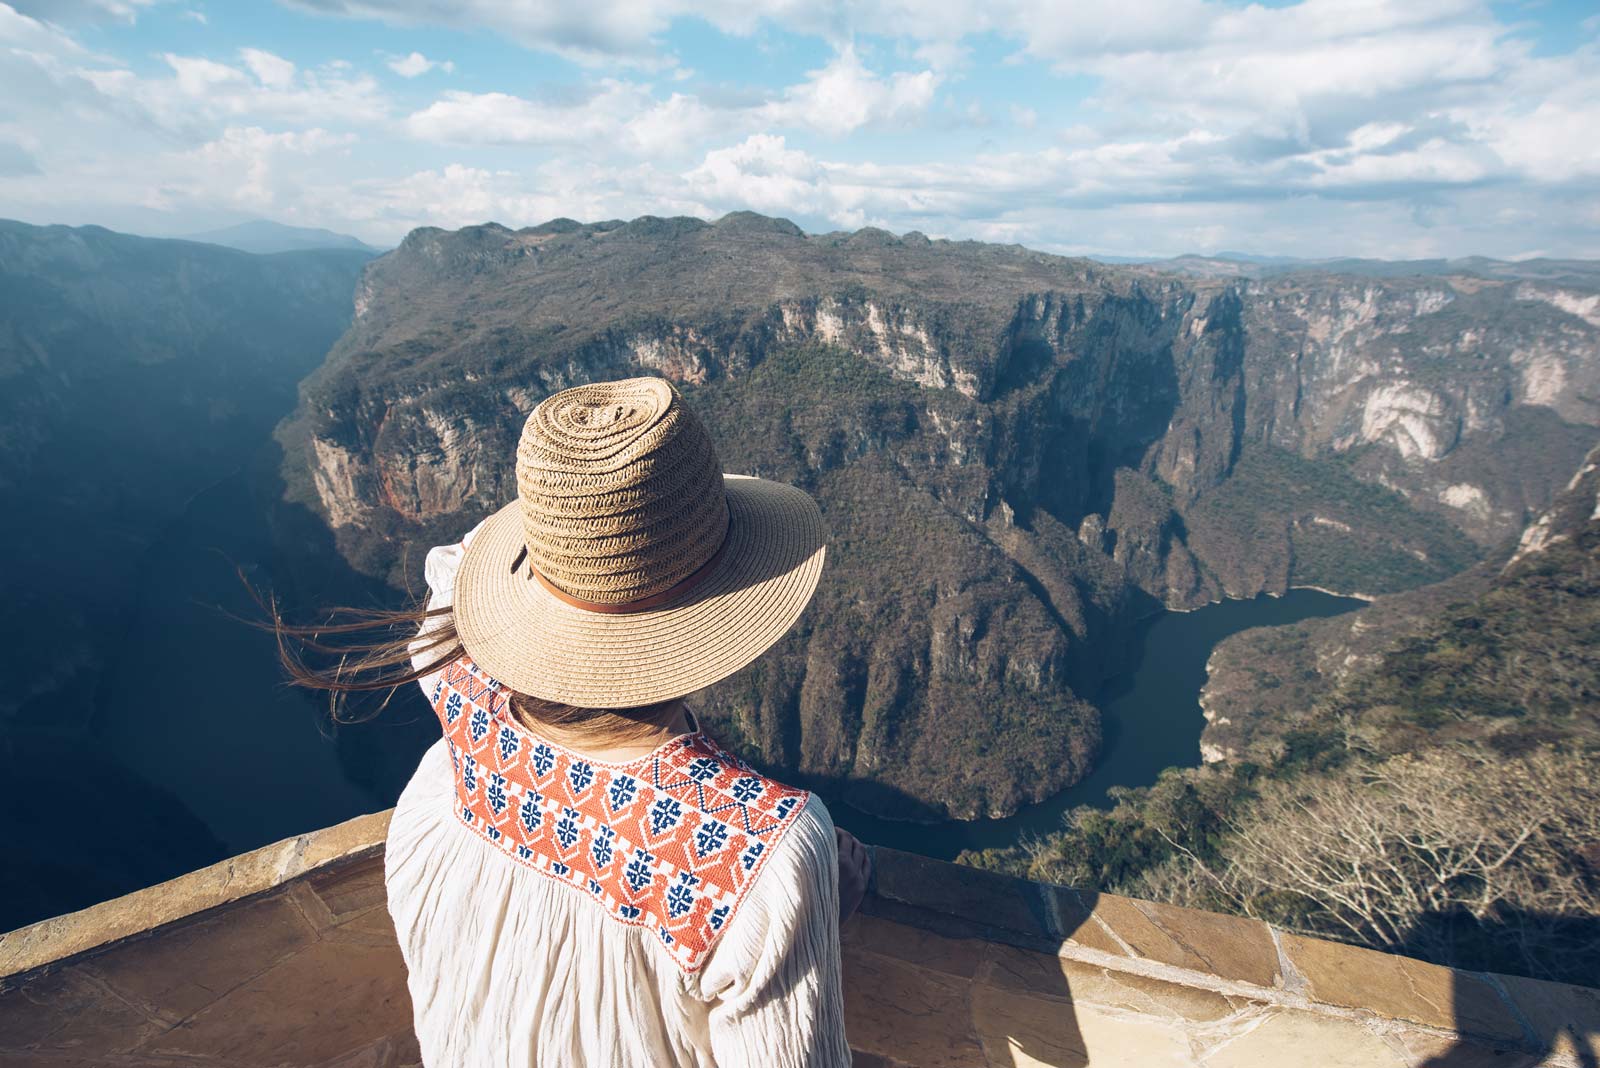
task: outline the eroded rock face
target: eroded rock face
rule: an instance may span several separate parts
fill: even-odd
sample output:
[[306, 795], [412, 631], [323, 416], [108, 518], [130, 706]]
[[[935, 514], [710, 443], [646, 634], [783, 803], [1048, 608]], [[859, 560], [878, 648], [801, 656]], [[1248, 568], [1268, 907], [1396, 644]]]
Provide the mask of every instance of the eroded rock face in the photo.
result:
[[357, 295], [358, 320], [305, 388], [300, 414], [286, 428], [289, 481], [330, 520], [346, 553], [369, 569], [393, 566], [403, 549], [450, 538], [514, 495], [511, 459], [525, 413], [548, 393], [585, 381], [653, 372], [678, 382], [712, 427], [728, 469], [791, 480], [819, 496], [835, 535], [829, 574], [810, 622], [760, 667], [713, 692], [707, 706], [746, 747], [781, 768], [851, 783], [861, 805], [898, 814], [1000, 814], [1078, 778], [1094, 755], [1097, 715], [1083, 699], [1112, 670], [1131, 617], [1155, 602], [1180, 607], [1302, 583], [1393, 588], [1444, 578], [1519, 529], [1555, 492], [1548, 466], [1581, 456], [1599, 422], [1600, 330], [1585, 286], [1477, 277], [1194, 279], [976, 244], [895, 239], [878, 231], [808, 237], [778, 221], [746, 216], [722, 223], [650, 219], [614, 224], [418, 231], [368, 270]]

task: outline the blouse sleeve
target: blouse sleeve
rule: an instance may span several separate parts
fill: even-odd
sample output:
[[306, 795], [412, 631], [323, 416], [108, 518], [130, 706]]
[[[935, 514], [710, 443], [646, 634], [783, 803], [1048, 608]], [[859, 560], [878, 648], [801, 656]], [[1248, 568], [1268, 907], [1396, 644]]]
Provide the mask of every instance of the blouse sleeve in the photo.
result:
[[701, 996], [710, 1000], [710, 1036], [716, 1063], [783, 1068], [843, 1068], [852, 1061], [845, 1035], [840, 967], [837, 848], [832, 821], [823, 803], [814, 795], [767, 863], [706, 964], [701, 981]]
[[[430, 611], [452, 605], [455, 574], [467, 547], [484, 524], [480, 522], [457, 543], [430, 549], [425, 559], [424, 576], [430, 591], [427, 606]], [[412, 643], [412, 666], [419, 670], [434, 665], [420, 643]], [[418, 634], [419, 640], [444, 623], [444, 618], [440, 616], [425, 620]], [[431, 694], [438, 671], [418, 679], [424, 694]]]

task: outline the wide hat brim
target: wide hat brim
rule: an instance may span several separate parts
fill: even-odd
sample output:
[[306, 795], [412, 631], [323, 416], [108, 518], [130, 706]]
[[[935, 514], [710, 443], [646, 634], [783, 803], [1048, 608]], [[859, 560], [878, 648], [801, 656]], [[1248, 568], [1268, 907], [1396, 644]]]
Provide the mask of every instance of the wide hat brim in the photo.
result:
[[641, 611], [604, 614], [564, 602], [531, 575], [522, 557], [525, 537], [520, 502], [514, 501], [490, 516], [467, 548], [454, 582], [454, 623], [467, 654], [486, 673], [510, 689], [538, 698], [592, 708], [633, 707], [685, 696], [734, 674], [779, 640], [800, 617], [818, 585], [825, 557], [825, 528], [817, 503], [805, 492], [788, 485], [744, 476], [723, 476], [730, 519], [725, 547], [681, 599]]

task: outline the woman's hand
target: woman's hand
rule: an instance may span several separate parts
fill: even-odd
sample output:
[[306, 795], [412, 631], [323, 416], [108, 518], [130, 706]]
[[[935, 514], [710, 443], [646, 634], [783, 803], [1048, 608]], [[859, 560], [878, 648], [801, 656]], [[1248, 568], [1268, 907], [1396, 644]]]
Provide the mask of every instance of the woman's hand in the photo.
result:
[[840, 828], [835, 828], [839, 865], [839, 894], [840, 924], [844, 923], [856, 910], [865, 894], [871, 874], [872, 862], [866, 847], [850, 833]]

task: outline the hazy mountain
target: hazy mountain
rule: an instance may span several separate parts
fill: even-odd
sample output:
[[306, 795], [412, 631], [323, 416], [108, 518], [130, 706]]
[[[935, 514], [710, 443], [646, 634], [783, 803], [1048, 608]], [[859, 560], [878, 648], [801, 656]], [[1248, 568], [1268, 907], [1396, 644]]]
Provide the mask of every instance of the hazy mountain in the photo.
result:
[[[0, 631], [8, 684], [0, 698], [0, 800], [13, 830], [0, 876], [0, 914], [17, 922], [73, 908], [165, 878], [220, 855], [206, 828], [157, 784], [141, 782], [94, 739], [106, 668], [140, 636], [127, 633], [149, 548], [192, 497], [247, 462], [270, 442], [270, 428], [293, 406], [296, 386], [350, 321], [352, 292], [367, 252], [330, 250], [259, 256], [205, 244], [134, 237], [95, 227], [34, 226], [0, 220], [0, 555], [5, 559], [0, 595], [7, 609]], [[62, 805], [112, 821], [114, 830], [86, 849], [62, 849]], [[183, 662], [151, 662], [141, 672], [149, 701], [160, 702], [171, 678], [192, 666]], [[221, 689], [208, 697], [217, 716], [227, 715], [228, 697]]]
[[1146, 266], [1115, 267], [1005, 247], [865, 231], [809, 237], [788, 222], [741, 213], [712, 224], [690, 219], [416, 231], [362, 275], [354, 323], [304, 389], [301, 410], [284, 432], [291, 489], [327, 517], [352, 562], [399, 583], [407, 553], [451, 538], [514, 494], [510, 460], [524, 414], [548, 392], [585, 380], [651, 371], [677, 380], [707, 417], [730, 469], [792, 480], [819, 496], [832, 530], [831, 566], [807, 623], [762, 664], [714, 690], [701, 702], [721, 731], [772, 766], [842, 786], [854, 803], [892, 814], [1003, 813], [1077, 779], [1093, 759], [1099, 728], [1089, 696], [1118, 664], [1132, 620], [1155, 603], [1179, 608], [1303, 584], [1371, 595], [1424, 586], [1458, 574], [1525, 527], [1593, 443], [1600, 415], [1600, 291], [1592, 265], [1479, 263], [1378, 275], [1314, 269], [1225, 277]]
[[214, 244], [258, 254], [325, 249], [353, 250], [376, 254], [379, 250], [354, 237], [319, 228], [296, 227], [265, 220], [255, 220], [224, 228], [185, 236], [185, 240]]
[[1589, 288], [1600, 285], [1600, 264], [1592, 261], [1537, 259], [1510, 261], [1479, 257], [1449, 259], [1393, 260], [1351, 258], [1308, 259], [1221, 252], [1213, 256], [1190, 254], [1167, 259], [1145, 260], [1126, 258], [1114, 262], [1143, 265], [1162, 271], [1209, 278], [1242, 278], [1261, 279], [1275, 277], [1333, 275], [1381, 278], [1428, 277], [1458, 277], [1573, 284]]

